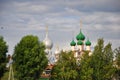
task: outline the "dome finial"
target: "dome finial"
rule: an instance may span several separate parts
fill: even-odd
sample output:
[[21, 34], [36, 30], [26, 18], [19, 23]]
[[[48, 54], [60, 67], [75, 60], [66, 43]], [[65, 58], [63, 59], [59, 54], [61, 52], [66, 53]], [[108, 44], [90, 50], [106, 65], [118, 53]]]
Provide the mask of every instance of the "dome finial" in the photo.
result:
[[74, 35], [75, 31], [73, 29], [72, 31], [72, 40], [74, 40]]
[[82, 25], [82, 21], [80, 19], [80, 31], [78, 35], [76, 37], [77, 40], [83, 40], [81, 41], [85, 40], [85, 37], [81, 30]]
[[59, 50], [59, 46], [60, 45], [56, 44], [56, 49]]
[[56, 49], [55, 54], [59, 54], [60, 53], [59, 46], [60, 45], [56, 44]]
[[82, 20], [80, 20], [80, 32], [82, 28]]
[[49, 39], [48, 34], [48, 26], [46, 26], [46, 36], [43, 42], [45, 45], [46, 49], [51, 49], [53, 45], [52, 41]]
[[46, 25], [46, 33], [48, 36], [48, 25]]
[[89, 37], [87, 37], [87, 40], [89, 40]]
[[87, 37], [86, 35], [87, 39], [88, 41], [89, 39], [88, 35]]

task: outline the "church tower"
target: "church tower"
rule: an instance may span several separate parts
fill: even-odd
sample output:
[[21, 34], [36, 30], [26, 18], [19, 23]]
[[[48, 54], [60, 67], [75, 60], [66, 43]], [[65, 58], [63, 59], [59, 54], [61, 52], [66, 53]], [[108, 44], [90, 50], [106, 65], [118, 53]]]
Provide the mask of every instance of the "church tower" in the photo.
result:
[[88, 38], [86, 42], [85, 41], [86, 49], [87, 51], [91, 51], [90, 47], [91, 45], [91, 43]]
[[85, 50], [84, 49], [84, 43], [85, 37], [80, 28], [80, 31], [78, 35], [77, 34], [76, 38], [78, 42], [77, 41], [78, 45], [78, 49], [81, 51]]
[[91, 43], [88, 38], [86, 42], [85, 43], [87, 52], [88, 50], [89, 52], [89, 56], [93, 55], [92, 54], [90, 46], [91, 48]]
[[75, 51], [76, 42], [73, 40], [75, 39], [73, 39], [70, 44], [71, 46], [71, 50], [74, 51]]
[[[84, 54], [84, 50], [89, 51], [89, 57], [92, 53], [90, 47], [91, 47], [91, 43], [88, 38], [86, 42], [85, 41], [85, 36], [82, 32], [81, 26], [82, 28], [82, 24], [80, 21], [80, 31], [78, 35], [77, 33], [76, 39], [77, 43], [73, 40], [75, 39], [72, 40], [70, 44], [71, 46], [71, 50], [73, 51], [74, 55], [77, 59], [81, 59], [79, 58], [83, 55], [81, 54]], [[76, 44], [77, 44], [77, 45], [76, 46]]]
[[60, 52], [59, 47], [60, 46], [56, 45], [55, 56], [55, 61], [56, 63], [59, 59]]
[[45, 44], [45, 49], [46, 57], [48, 58], [49, 62], [49, 64], [53, 64], [54, 60], [53, 61], [53, 57], [54, 59], [53, 54], [51, 50], [53, 46], [53, 44], [51, 40], [49, 39], [48, 34], [48, 25], [46, 28], [46, 36], [44, 40], [43, 39], [44, 46]]

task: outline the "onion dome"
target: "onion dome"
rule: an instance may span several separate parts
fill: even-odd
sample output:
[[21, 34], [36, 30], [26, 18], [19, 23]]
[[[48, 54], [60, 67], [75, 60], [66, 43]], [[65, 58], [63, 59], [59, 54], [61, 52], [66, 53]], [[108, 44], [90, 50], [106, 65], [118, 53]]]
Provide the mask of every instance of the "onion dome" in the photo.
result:
[[83, 45], [83, 43], [80, 39], [77, 43], [77, 45]]
[[46, 48], [47, 49], [51, 49], [53, 47], [53, 43], [52, 42], [48, 37], [47, 35], [43, 42]]
[[55, 54], [59, 54], [60, 52], [58, 45], [57, 44]]
[[60, 52], [61, 51], [57, 50], [56, 49], [55, 54], [59, 54]]
[[48, 37], [48, 27], [46, 27], [46, 36], [43, 42], [46, 48], [47, 49], [51, 49], [53, 47], [53, 43], [52, 42]]
[[81, 31], [80, 29], [80, 32], [76, 37], [77, 40], [85, 40], [85, 37]]
[[89, 40], [89, 39], [85, 42], [86, 46], [90, 46], [91, 44], [91, 42]]
[[74, 40], [72, 40], [70, 44], [71, 46], [75, 46], [76, 44]]
[[43, 51], [47, 54], [45, 55], [48, 55], [49, 51], [50, 50], [46, 49]]

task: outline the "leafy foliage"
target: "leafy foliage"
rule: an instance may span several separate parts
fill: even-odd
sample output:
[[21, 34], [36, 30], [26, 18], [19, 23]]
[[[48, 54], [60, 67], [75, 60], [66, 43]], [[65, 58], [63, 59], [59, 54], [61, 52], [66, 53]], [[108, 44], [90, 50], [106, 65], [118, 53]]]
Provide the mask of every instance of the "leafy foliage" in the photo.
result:
[[[90, 57], [88, 54], [89, 54], [89, 51], [84, 51], [84, 53], [80, 59], [81, 60], [79, 62], [77, 62], [75, 57], [74, 59], [73, 52], [61, 52], [60, 58], [59, 60], [53, 69], [52, 74], [52, 80], [110, 80], [112, 79], [116, 69], [115, 68], [113, 65], [113, 52], [111, 46], [111, 45], [109, 42], [105, 47], [104, 44], [104, 40], [102, 39], [98, 39], [98, 42], [94, 49], [93, 53]], [[76, 64], [79, 63], [80, 65]]]
[[115, 64], [117, 69], [116, 72], [115, 77], [120, 79], [120, 47], [119, 47], [115, 49], [114, 52], [116, 56], [115, 59]]
[[88, 53], [86, 50], [85, 52], [82, 58], [81, 57], [80, 66], [80, 73], [79, 77], [80, 75], [80, 80], [110, 80], [112, 79], [115, 72], [115, 67], [113, 65], [113, 54], [111, 46], [111, 45], [109, 42], [104, 48], [104, 40], [102, 39], [98, 39], [98, 42], [94, 49], [93, 54], [90, 56], [88, 56], [89, 51]]
[[76, 59], [74, 57], [72, 52], [61, 52], [59, 61], [57, 62], [53, 69], [52, 74], [52, 80], [76, 80], [78, 75], [78, 74], [77, 70], [78, 66], [76, 63]]
[[46, 57], [44, 52], [45, 46], [44, 47], [43, 43], [39, 42], [38, 37], [30, 35], [23, 37], [19, 43], [15, 46], [15, 50], [14, 53], [13, 58], [15, 62], [14, 64], [16, 72], [16, 75], [17, 79], [22, 80], [34, 80], [38, 78], [39, 78], [40, 75], [44, 69], [47, 65], [48, 61]]
[[84, 51], [83, 57], [81, 58], [80, 65], [80, 73], [79, 71], [80, 75], [79, 73], [80, 80], [92, 80], [93, 68], [90, 66], [92, 66], [91, 61], [91, 56], [87, 55], [89, 54], [89, 51]]
[[114, 52], [116, 56], [116, 63], [118, 66], [119, 68], [120, 66], [120, 47], [119, 47], [115, 49]]
[[115, 69], [113, 65], [113, 52], [111, 46], [111, 45], [109, 42], [104, 48], [104, 40], [102, 39], [98, 39], [98, 42], [94, 49], [93, 54], [91, 57], [91, 61], [90, 64], [91, 68], [93, 68], [92, 80], [111, 80], [115, 71]]
[[8, 46], [7, 46], [5, 41], [4, 40], [2, 36], [0, 36], [0, 79], [2, 77], [5, 71], [6, 59], [6, 54], [8, 51]]

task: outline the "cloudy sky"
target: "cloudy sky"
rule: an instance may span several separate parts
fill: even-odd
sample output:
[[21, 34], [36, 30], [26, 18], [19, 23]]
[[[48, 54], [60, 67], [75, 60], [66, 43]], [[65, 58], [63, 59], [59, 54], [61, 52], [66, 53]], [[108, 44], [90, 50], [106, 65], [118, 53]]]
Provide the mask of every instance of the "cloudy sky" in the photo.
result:
[[61, 50], [62, 49], [70, 49], [70, 44], [69, 44], [73, 37], [75, 38], [78, 33], [79, 33], [80, 29], [80, 20], [82, 20], [82, 31], [86, 37], [90, 37], [89, 38], [92, 43], [92, 47], [94, 47], [96, 43], [98, 38], [104, 38], [106, 44], [111, 41], [113, 49], [118, 47], [119, 45], [120, 47], [120, 0], [0, 0], [0, 35], [2, 35], [7, 42], [9, 46], [9, 53], [12, 54], [14, 50], [14, 46], [18, 43], [23, 36], [30, 34], [35, 35], [39, 37], [40, 41], [43, 41], [45, 37], [45, 29], [46, 25], [48, 25], [49, 31], [49, 36], [51, 40], [52, 40], [54, 44], [53, 51], [55, 50], [55, 45], [58, 44]]

